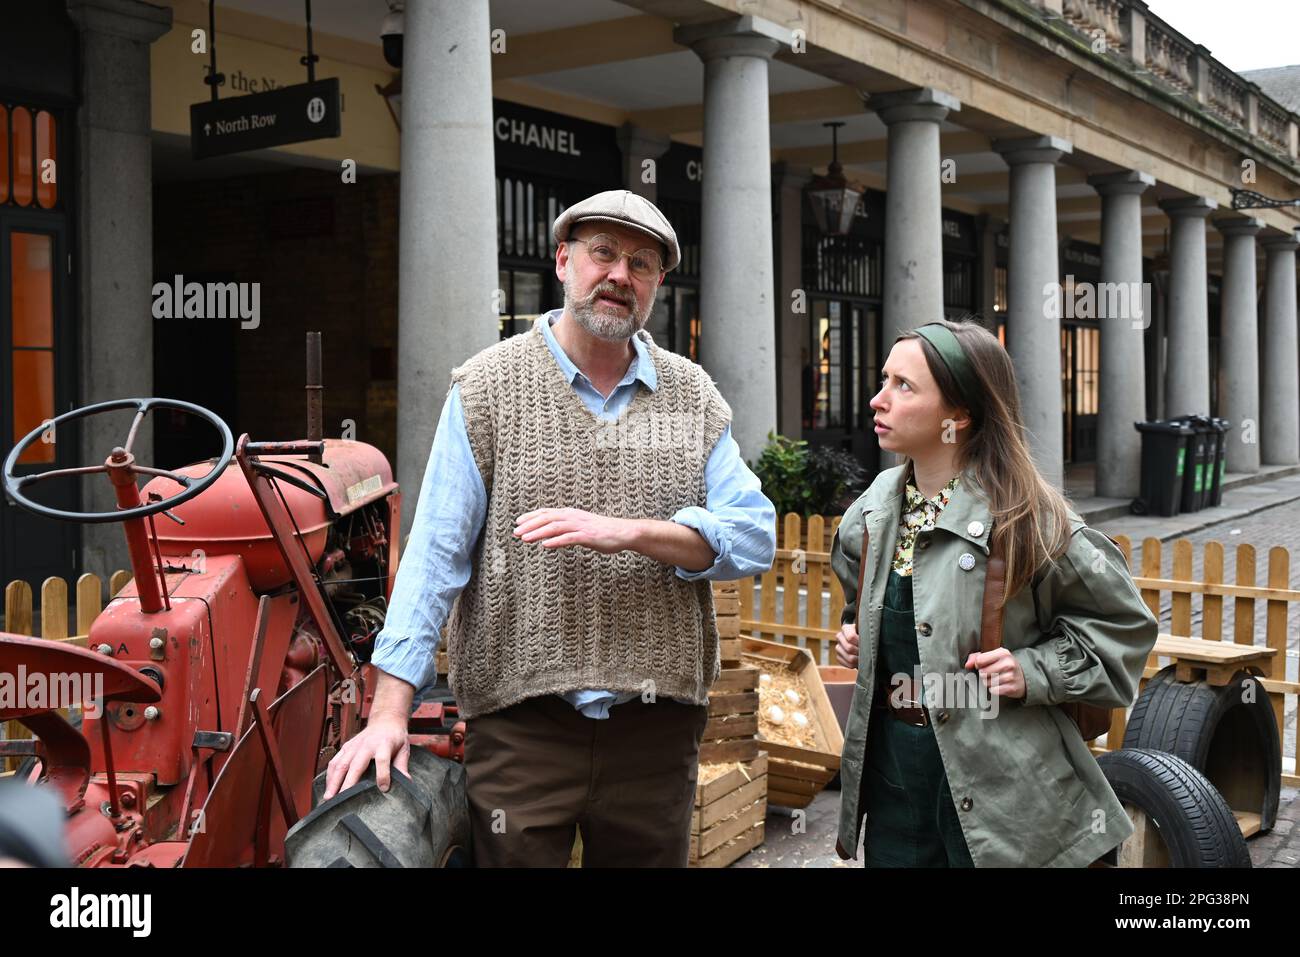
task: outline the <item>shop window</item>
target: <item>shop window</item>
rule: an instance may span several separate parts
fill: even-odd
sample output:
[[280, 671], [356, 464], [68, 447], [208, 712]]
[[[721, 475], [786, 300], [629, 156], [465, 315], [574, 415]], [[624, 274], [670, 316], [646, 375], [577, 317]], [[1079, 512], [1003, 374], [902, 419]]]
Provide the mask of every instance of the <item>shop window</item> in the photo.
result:
[[57, 152], [57, 125], [54, 116], [46, 111], [36, 111], [25, 106], [0, 104], [0, 204], [47, 209], [54, 209], [59, 203]]
[[[10, 234], [10, 283], [13, 434], [15, 441], [55, 416], [54, 381], [53, 264], [53, 237], [46, 234], [15, 231]], [[20, 464], [42, 464], [55, 462], [55, 447], [53, 443], [38, 442], [32, 444], [19, 460]]]
[[975, 260], [954, 254], [945, 254], [943, 266], [943, 300], [945, 307], [967, 311], [973, 311], [976, 307], [974, 290]]
[[498, 320], [500, 337], [504, 338], [529, 330], [539, 315], [559, 306], [560, 302], [552, 302], [552, 287], [557, 285], [548, 274], [535, 270], [513, 269], [500, 269], [499, 274], [499, 287], [502, 298]]
[[994, 270], [994, 301], [993, 308], [995, 313], [1002, 316], [1006, 315], [1008, 307], [1007, 299], [1008, 269], [1004, 266], [997, 266]]

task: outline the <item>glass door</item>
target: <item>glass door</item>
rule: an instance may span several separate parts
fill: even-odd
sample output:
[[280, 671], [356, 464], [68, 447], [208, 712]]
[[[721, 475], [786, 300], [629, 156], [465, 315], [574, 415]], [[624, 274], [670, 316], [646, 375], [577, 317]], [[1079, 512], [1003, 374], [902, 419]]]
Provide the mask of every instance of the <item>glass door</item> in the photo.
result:
[[1064, 461], [1069, 464], [1095, 462], [1096, 458], [1096, 437], [1099, 407], [1099, 327], [1092, 325], [1064, 323], [1061, 330], [1062, 361], [1061, 365]]
[[[0, 396], [0, 454], [5, 455], [30, 432], [72, 407], [74, 359], [67, 314], [69, 289], [67, 262], [65, 234], [60, 220], [40, 213], [0, 207]], [[45, 577], [56, 575], [72, 581], [77, 567], [78, 526], [33, 516], [6, 500], [0, 508], [0, 585], [15, 579], [25, 579], [37, 593]], [[80, 461], [76, 430], [71, 427], [57, 432], [51, 429], [20, 458], [15, 471], [20, 475], [90, 463]], [[79, 491], [75, 480], [56, 480], [34, 486], [28, 494], [33, 499], [56, 508], [78, 509]]]
[[804, 408], [804, 436], [812, 445], [830, 445], [852, 453], [872, 473], [878, 468], [879, 448], [872, 426], [873, 413], [868, 404], [877, 391], [880, 364], [880, 310], [878, 304], [857, 300], [813, 299], [811, 303], [811, 342], [803, 370]]

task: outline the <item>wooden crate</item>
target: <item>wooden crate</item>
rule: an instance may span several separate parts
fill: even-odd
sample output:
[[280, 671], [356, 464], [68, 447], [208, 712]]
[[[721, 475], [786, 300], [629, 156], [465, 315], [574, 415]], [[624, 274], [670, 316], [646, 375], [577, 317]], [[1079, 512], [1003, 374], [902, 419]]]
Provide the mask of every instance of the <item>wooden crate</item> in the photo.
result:
[[801, 748], [763, 739], [760, 729], [759, 745], [768, 755], [768, 798], [772, 803], [791, 808], [805, 808], [838, 773], [843, 745], [843, 734], [812, 655], [807, 650], [794, 646], [747, 637], [743, 641], [745, 663], [761, 670], [765, 662], [784, 665], [796, 673], [808, 691], [808, 713], [816, 744], [814, 748]]
[[713, 582], [713, 599], [717, 625], [720, 641], [720, 653], [723, 667], [735, 666], [740, 664], [742, 649], [740, 643], [741, 628], [740, 621], [740, 598], [737, 584], [733, 582]]
[[690, 843], [689, 866], [703, 868], [726, 867], [763, 842], [767, 803], [768, 755], [760, 751], [753, 760], [711, 781], [697, 785]]
[[757, 690], [759, 671], [756, 667], [742, 666], [723, 670], [710, 690], [708, 719], [699, 750], [699, 764], [753, 761], [759, 753], [757, 708], [759, 698]]

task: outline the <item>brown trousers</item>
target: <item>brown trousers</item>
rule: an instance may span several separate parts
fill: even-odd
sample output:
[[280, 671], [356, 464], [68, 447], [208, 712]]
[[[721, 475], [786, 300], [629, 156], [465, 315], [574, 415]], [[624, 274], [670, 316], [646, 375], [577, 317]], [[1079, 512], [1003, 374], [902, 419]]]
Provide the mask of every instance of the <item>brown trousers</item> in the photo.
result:
[[640, 698], [610, 708], [608, 719], [589, 719], [558, 695], [543, 695], [467, 721], [464, 755], [472, 831], [473, 853], [476, 866], [563, 867], [568, 864], [575, 838], [575, 824], [581, 831], [584, 867], [622, 866], [684, 867], [687, 863], [698, 766], [698, 750], [707, 719], [707, 708], [664, 698], [646, 704]]

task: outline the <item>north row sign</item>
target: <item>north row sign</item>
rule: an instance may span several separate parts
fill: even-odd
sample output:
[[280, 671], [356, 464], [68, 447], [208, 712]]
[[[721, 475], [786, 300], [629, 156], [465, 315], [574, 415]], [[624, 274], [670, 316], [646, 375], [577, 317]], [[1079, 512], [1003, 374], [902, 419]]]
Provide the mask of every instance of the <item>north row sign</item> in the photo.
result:
[[266, 92], [192, 104], [190, 108], [192, 153], [194, 159], [270, 148], [298, 142], [339, 136], [341, 132], [341, 104], [338, 78], [329, 78], [313, 82], [282, 87]]

